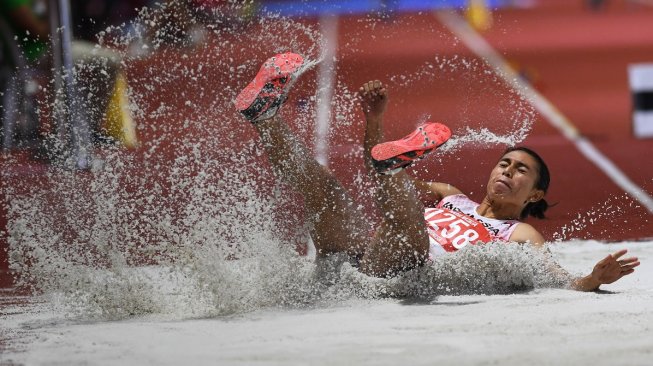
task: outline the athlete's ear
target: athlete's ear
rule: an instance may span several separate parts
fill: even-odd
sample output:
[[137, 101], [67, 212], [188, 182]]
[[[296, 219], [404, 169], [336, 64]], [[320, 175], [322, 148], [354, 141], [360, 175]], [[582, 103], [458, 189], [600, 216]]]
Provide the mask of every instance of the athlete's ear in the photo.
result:
[[538, 189], [534, 189], [529, 197], [528, 202], [536, 202], [542, 199], [545, 195], [544, 191]]

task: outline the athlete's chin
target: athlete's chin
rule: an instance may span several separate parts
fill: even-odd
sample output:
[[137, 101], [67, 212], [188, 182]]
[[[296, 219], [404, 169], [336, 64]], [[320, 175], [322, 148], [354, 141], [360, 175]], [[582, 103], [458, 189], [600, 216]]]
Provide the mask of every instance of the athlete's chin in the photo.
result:
[[509, 197], [513, 194], [512, 193], [506, 186], [502, 185], [495, 185], [489, 189], [489, 190], [488, 194], [497, 198]]
[[492, 202], [499, 203], [504, 203], [510, 201], [512, 196], [509, 192], [501, 191], [497, 192], [496, 191], [488, 193], [488, 196]]

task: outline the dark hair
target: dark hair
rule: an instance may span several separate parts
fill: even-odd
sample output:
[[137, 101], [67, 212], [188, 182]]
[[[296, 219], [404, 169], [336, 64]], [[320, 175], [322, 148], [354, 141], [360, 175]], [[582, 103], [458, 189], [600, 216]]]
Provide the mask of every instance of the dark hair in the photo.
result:
[[[533, 157], [537, 163], [538, 178], [534, 187], [541, 190], [546, 194], [550, 183], [550, 174], [547, 166], [543, 159], [535, 152], [527, 147], [518, 146], [516, 147], [511, 147], [505, 150], [504, 155], [510, 152], [517, 151], [521, 151], [526, 153]], [[529, 215], [541, 219], [545, 218], [544, 212], [550, 207], [546, 200], [543, 198], [535, 202], [529, 202], [522, 211], [520, 215], [521, 220], [527, 218]]]

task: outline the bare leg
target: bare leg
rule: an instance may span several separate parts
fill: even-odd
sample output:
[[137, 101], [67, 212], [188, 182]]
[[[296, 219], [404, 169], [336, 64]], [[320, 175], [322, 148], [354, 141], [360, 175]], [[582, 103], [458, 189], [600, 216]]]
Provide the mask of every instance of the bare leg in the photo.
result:
[[361, 269], [364, 273], [377, 276], [387, 276], [413, 268], [424, 263], [428, 256], [429, 240], [424, 219], [424, 207], [420, 201], [412, 180], [403, 170], [392, 176], [384, 176], [378, 177], [379, 185], [376, 198], [377, 204], [384, 216], [381, 224], [377, 230], [372, 241], [367, 248], [361, 262]]
[[424, 219], [424, 208], [419, 199], [412, 180], [404, 171], [391, 176], [379, 176], [371, 164], [370, 148], [381, 140], [383, 107], [379, 113], [372, 113], [366, 108], [385, 99], [385, 91], [377, 80], [378, 85], [374, 86], [375, 96], [368, 95], [367, 103], [364, 94], [362, 104], [366, 113], [367, 125], [365, 140], [366, 164], [371, 175], [379, 187], [375, 197], [378, 206], [384, 214], [383, 221], [372, 239], [368, 237], [365, 223], [355, 209], [354, 203], [340, 183], [322, 166], [312, 158], [302, 143], [298, 141], [280, 117], [275, 117], [255, 124], [275, 172], [302, 194], [312, 225], [311, 233], [319, 255], [326, 255], [338, 252], [345, 252], [353, 256], [362, 256], [361, 271], [372, 276], [389, 276], [424, 263], [428, 255], [429, 242]]
[[303, 144], [297, 140], [286, 124], [279, 116], [254, 124], [260, 135], [270, 162], [276, 174], [290, 184], [303, 196], [311, 225], [311, 234], [319, 256], [339, 252], [345, 252], [353, 256], [361, 256], [370, 240], [364, 220], [356, 210], [354, 202], [339, 182], [321, 165], [313, 159]]
[[361, 103], [366, 116], [366, 131], [364, 145], [366, 166], [370, 175], [376, 183], [378, 188], [375, 197], [378, 207], [384, 215], [383, 220], [372, 241], [366, 250], [361, 262], [361, 269], [364, 273], [377, 276], [386, 276], [409, 269], [424, 263], [428, 256], [429, 242], [424, 216], [424, 207], [420, 200], [412, 179], [405, 171], [389, 176], [379, 175], [373, 166], [370, 154], [371, 148], [382, 140], [382, 129], [383, 115], [387, 101], [387, 93], [380, 81], [372, 81], [365, 84], [361, 89]]

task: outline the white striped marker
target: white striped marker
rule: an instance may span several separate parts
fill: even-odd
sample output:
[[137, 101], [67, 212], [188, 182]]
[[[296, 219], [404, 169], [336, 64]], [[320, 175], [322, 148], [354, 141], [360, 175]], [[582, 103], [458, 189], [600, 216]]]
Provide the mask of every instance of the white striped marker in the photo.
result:
[[640, 138], [653, 137], [653, 64], [634, 64], [628, 66], [629, 80], [630, 87], [633, 97], [633, 132], [636, 137]]

